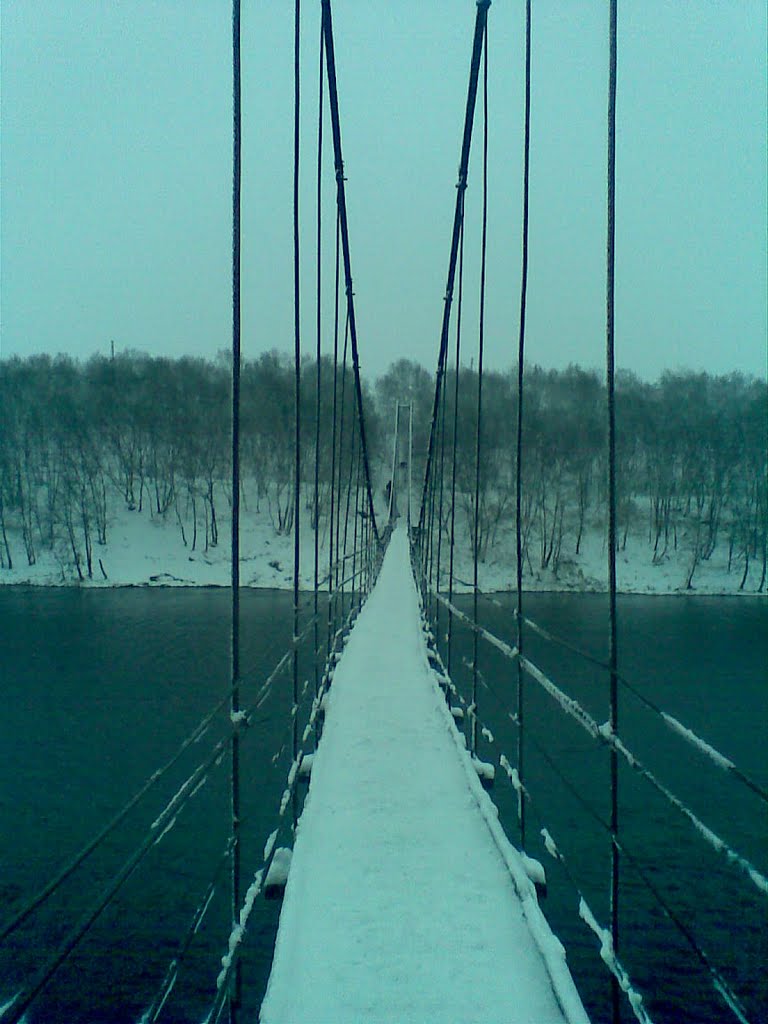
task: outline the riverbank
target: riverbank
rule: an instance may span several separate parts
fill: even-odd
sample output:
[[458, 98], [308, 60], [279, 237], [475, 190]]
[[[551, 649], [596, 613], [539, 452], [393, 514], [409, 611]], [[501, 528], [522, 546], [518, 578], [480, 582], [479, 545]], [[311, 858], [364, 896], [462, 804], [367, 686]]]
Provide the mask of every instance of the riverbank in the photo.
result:
[[[184, 538], [174, 518], [154, 515], [146, 508], [141, 512], [123, 507], [112, 509], [105, 545], [93, 544], [92, 578], [88, 578], [84, 558], [82, 582], [66, 549], [38, 550], [35, 565], [28, 565], [20, 532], [8, 531], [13, 568], [0, 568], [0, 585], [77, 586], [92, 588], [139, 586], [230, 586], [230, 519], [221, 518], [217, 545], [205, 544], [205, 531], [200, 529], [193, 549], [188, 530]], [[655, 561], [646, 537], [631, 533], [617, 557], [617, 581], [620, 592], [643, 594], [756, 595], [760, 583], [761, 565], [753, 563], [742, 590], [743, 562], [733, 562], [729, 572], [727, 544], [720, 543], [710, 558], [697, 564], [689, 589], [686, 585], [693, 556], [684, 539]], [[577, 556], [574, 538], [566, 537], [557, 569], [539, 567], [540, 559], [534, 545], [524, 567], [524, 588], [531, 592], [600, 592], [607, 589], [606, 545], [603, 530], [594, 526], [585, 532]], [[277, 534], [268, 509], [244, 510], [241, 520], [241, 580], [242, 586], [289, 590], [293, 585], [293, 534]], [[479, 585], [487, 593], [515, 589], [515, 536], [511, 525], [500, 529], [479, 569]], [[300, 535], [300, 586], [310, 590], [314, 580], [314, 532], [307, 512], [302, 519]], [[454, 558], [455, 591], [469, 591], [473, 574], [470, 544], [465, 540], [456, 546]], [[321, 579], [326, 575], [328, 562], [328, 532], [321, 522], [319, 565]], [[450, 555], [446, 541], [440, 551], [444, 576]]]

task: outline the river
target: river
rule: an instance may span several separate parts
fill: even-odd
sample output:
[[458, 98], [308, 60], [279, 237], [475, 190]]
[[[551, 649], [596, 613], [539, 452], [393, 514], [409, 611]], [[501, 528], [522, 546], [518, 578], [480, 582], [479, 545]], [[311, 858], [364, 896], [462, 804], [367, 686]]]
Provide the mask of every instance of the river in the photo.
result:
[[[229, 608], [227, 591], [204, 589], [129, 589], [106, 591], [0, 587], [0, 902], [3, 918], [49, 878], [175, 750], [228, 685]], [[150, 853], [29, 1013], [32, 1024], [134, 1024], [148, 1006], [224, 850], [228, 829], [227, 759]], [[768, 783], [765, 754], [768, 717], [768, 603], [757, 598], [621, 597], [619, 649], [622, 674], [647, 698], [700, 733], [765, 787]], [[530, 682], [526, 687], [526, 780], [530, 793], [528, 849], [546, 865], [549, 884], [543, 907], [563, 943], [580, 992], [595, 1022], [608, 1019], [608, 988], [596, 941], [578, 917], [578, 896], [562, 867], [546, 855], [538, 831], [545, 825], [566, 857], [570, 873], [601, 922], [608, 922], [608, 839], [557, 773], [600, 815], [607, 817], [608, 756]], [[753, 1020], [765, 1020], [768, 1000], [764, 966], [768, 960], [764, 903], [748, 879], [711, 851], [686, 821], [629, 769], [621, 770], [621, 839], [742, 998]], [[620, 729], [626, 743], [711, 827], [764, 870], [768, 859], [768, 820], [759, 799], [676, 737], [629, 692], [621, 688]], [[0, 1005], [59, 942], [129, 855], [189, 771], [200, 763], [226, 726], [224, 715], [70, 880], [0, 949]], [[623, 865], [621, 893], [622, 959], [659, 1020], [717, 1023], [729, 1017], [698, 965], [630, 865]], [[258, 865], [265, 839], [272, 830], [289, 762], [290, 678], [284, 675], [243, 742], [243, 871], [247, 879]], [[229, 930], [226, 884], [222, 881], [161, 1019], [181, 1024], [203, 1018]], [[267, 591], [242, 592], [244, 704], [287, 647], [293, 625], [290, 595]], [[599, 658], [604, 656], [606, 600], [598, 595], [529, 595], [525, 614]], [[507, 713], [514, 704], [515, 669], [484, 643], [480, 645], [479, 715], [494, 738], [480, 737], [479, 754], [490, 757], [503, 749], [514, 764], [516, 733]], [[606, 679], [589, 661], [528, 635], [526, 652], [599, 720], [608, 718]], [[244, 950], [245, 1010], [255, 1019], [269, 970], [280, 904], [259, 900]], [[510, 839], [518, 836], [514, 792], [499, 778], [493, 792]], [[458, 630], [453, 655], [456, 683], [468, 694], [471, 641]], [[508, 637], [511, 631], [510, 600], [482, 604], [483, 622]], [[302, 658], [300, 678], [312, 681], [311, 664]]]

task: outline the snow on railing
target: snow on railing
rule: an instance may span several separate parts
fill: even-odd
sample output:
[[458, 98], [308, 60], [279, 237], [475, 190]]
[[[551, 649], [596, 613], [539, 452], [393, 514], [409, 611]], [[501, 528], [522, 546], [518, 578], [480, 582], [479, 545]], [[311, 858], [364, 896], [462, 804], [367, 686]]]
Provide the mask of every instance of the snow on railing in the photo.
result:
[[[624, 757], [633, 769], [641, 773], [667, 797], [692, 823], [710, 845], [748, 873], [757, 886], [764, 891], [766, 879], [705, 825], [649, 772], [612, 732], [609, 722], [599, 725], [579, 704], [565, 693], [534, 665], [523, 658], [519, 662], [551, 696], [595, 738], [613, 747]], [[679, 930], [706, 971], [714, 988], [741, 1024], [749, 1024], [739, 999], [699, 945], [685, 924], [663, 898], [640, 865], [616, 836], [612, 841], [638, 872], [666, 915]], [[650, 1021], [642, 1002], [642, 996], [635, 991], [626, 972], [616, 958], [607, 956], [613, 945], [607, 946], [603, 939], [611, 934], [600, 927], [592, 915], [588, 921], [589, 908], [561, 852], [547, 828], [542, 827], [540, 831], [546, 851], [562, 865], [579, 897], [581, 917], [601, 939], [601, 955], [628, 998], [637, 1020]], [[531, 798], [516, 769], [510, 763], [505, 753], [499, 753], [499, 764], [520, 800]], [[446, 674], [435, 673], [439, 680], [448, 686], [462, 704], [467, 705], [457, 688]], [[711, 747], [713, 759], [721, 758], [727, 765], [731, 763]], [[692, 733], [685, 739], [697, 746], [699, 738]], [[672, 719], [668, 724], [673, 728], [672, 722], [684, 730], [677, 720]], [[442, 659], [436, 650], [436, 658], [442, 667]], [[610, 828], [598, 819], [609, 832]], [[478, 718], [478, 724], [485, 730]]]
[[[718, 767], [726, 771], [745, 785], [764, 802], [768, 804], [768, 790], [756, 782], [731, 760], [691, 729], [666, 712], [621, 674], [617, 673], [617, 680], [625, 688], [649, 710], [655, 714], [679, 737], [695, 748]], [[608, 672], [610, 668], [606, 662], [590, 654], [578, 646], [554, 634], [526, 616], [522, 616], [522, 622], [535, 633], [548, 641], [569, 651]], [[481, 593], [483, 599], [501, 609], [505, 608], [499, 601], [487, 594]], [[470, 628], [474, 629], [474, 621], [458, 612], [462, 619]], [[434, 595], [440, 602], [447, 603], [438, 593]], [[481, 628], [477, 631], [485, 638], [487, 631]], [[515, 608], [512, 613], [517, 619], [518, 613]]]
[[499, 759], [500, 766], [503, 768], [511, 784], [519, 796], [529, 799], [528, 793], [520, 778], [517, 768], [512, 767], [505, 754], [501, 753]]
[[[768, 791], [756, 782], [733, 762], [695, 732], [670, 714], [666, 712], [628, 680], [620, 672], [616, 679], [637, 699], [649, 710], [658, 716], [675, 734], [697, 750], [719, 768], [726, 771], [743, 783], [768, 804]], [[579, 647], [557, 636], [527, 617], [523, 616], [523, 623], [544, 639], [566, 649], [605, 670], [610, 668], [605, 662], [589, 654]], [[494, 600], [494, 604], [501, 607], [500, 603]]]
[[[598, 724], [579, 702], [564, 692], [552, 680], [527, 658], [520, 656], [520, 663], [528, 675], [532, 678], [575, 720], [594, 738], [604, 742], [622, 756], [630, 766], [670, 802], [690, 823], [701, 837], [717, 852], [725, 856], [729, 862], [740, 869], [764, 895], [768, 895], [768, 879], [745, 857], [740, 854], [703, 822], [648, 769], [639, 760], [610, 729]], [[512, 660], [519, 657], [517, 650], [497, 638], [482, 627], [475, 625], [473, 621], [440, 595], [434, 596], [486, 640]]]
[[[238, 957], [251, 913], [257, 897], [266, 885], [279, 876], [286, 875], [288, 859], [283, 848], [275, 846], [280, 826], [269, 835], [265, 843], [261, 868], [255, 873], [252, 883], [246, 893], [237, 922], [231, 930], [227, 945], [227, 951], [221, 959], [222, 968], [217, 978], [215, 1000], [203, 1024], [217, 1024], [227, 998], [230, 980]], [[309, 719], [305, 728], [302, 743], [306, 741], [315, 726], [332, 681], [337, 660], [337, 645], [344, 636], [356, 613], [353, 608], [343, 624], [334, 634], [332, 646], [317, 694], [313, 698]], [[301, 748], [289, 768], [286, 783], [279, 805], [277, 817], [282, 821], [301, 775], [302, 764], [306, 756]], [[281, 858], [279, 867], [273, 873], [272, 868], [277, 857]]]
[[[13, 918], [0, 928], [0, 941], [2, 941], [22, 924], [42, 903], [46, 901], [101, 844], [118, 826], [128, 814], [159, 782], [176, 764], [185, 752], [192, 746], [198, 744], [210, 728], [216, 716], [231, 699], [231, 686], [179, 746], [169, 760], [153, 772], [139, 789], [112, 818], [65, 866], [45, 887], [35, 894]], [[257, 693], [253, 707], [249, 713], [238, 712], [232, 724], [236, 729], [247, 725], [254, 711], [261, 707], [271, 692], [275, 681], [287, 663], [291, 653], [290, 649], [278, 662]], [[196, 773], [185, 781], [177, 795], [181, 796], [190, 782], [198, 778]], [[303, 639], [308, 633], [314, 621], [310, 621], [299, 639]], [[214, 749], [223, 755], [223, 748], [220, 742]], [[211, 764], [215, 767], [221, 761], [218, 755]], [[249, 674], [244, 673], [238, 685], [248, 678]], [[196, 794], [191, 791], [189, 799]]]
[[700, 836], [717, 852], [725, 856], [727, 860], [747, 875], [759, 891], [768, 897], [768, 878], [755, 868], [748, 859], [741, 855], [705, 824], [648, 769], [628, 750], [617, 735], [602, 727], [601, 734], [612, 748], [622, 755], [629, 765], [644, 778], [676, 808], [692, 825]]
[[622, 756], [632, 769], [647, 781], [675, 807], [692, 825], [700, 836], [717, 852], [725, 856], [728, 861], [740, 869], [764, 895], [768, 895], [768, 879], [751, 864], [749, 860], [736, 851], [711, 829], [702, 822], [694, 812], [677, 797], [627, 748], [616, 734], [612, 732], [608, 724], [599, 725], [579, 703], [565, 693], [534, 665], [525, 658], [521, 658], [520, 662], [527, 673], [541, 685], [571, 717], [575, 719], [590, 735], [601, 740]]
[[645, 1009], [642, 996], [633, 986], [629, 976], [616, 955], [611, 934], [608, 930], [600, 926], [583, 896], [580, 896], [579, 909], [579, 915], [600, 941], [600, 954], [601, 958], [617, 981], [621, 989], [626, 995], [636, 1019], [642, 1024], [653, 1024], [652, 1020]]
[[[561, 773], [548, 757], [549, 764], [570, 791], [609, 835], [623, 856], [628, 860], [670, 921], [677, 928], [708, 975], [713, 987], [732, 1011], [741, 1024], [749, 1024], [739, 999], [699, 945], [689, 929], [663, 897], [636, 859], [611, 831], [609, 826], [603, 821]], [[540, 833], [547, 853], [563, 867], [564, 871], [580, 900], [582, 899], [582, 892], [564, 856], [547, 828], [542, 826]], [[509, 765], [506, 755], [502, 754], [499, 762], [504, 767], [511, 785], [530, 802], [531, 797], [520, 781], [517, 771]]]
[[511, 659], [517, 658], [517, 648], [506, 643], [478, 624], [474, 622], [472, 618], [462, 612], [451, 602], [441, 594], [435, 592], [434, 597], [455, 616], [492, 646]]
[[[471, 755], [461, 745], [462, 735], [453, 727], [452, 733], [458, 753], [465, 768], [470, 789], [476, 798], [479, 810], [494, 842], [507, 868], [510, 878], [521, 901], [522, 907], [529, 929], [546, 965], [557, 999], [567, 1018], [573, 1024], [587, 1020], [566, 962], [565, 949], [552, 931], [538, 902], [535, 883], [545, 884], [546, 878], [542, 865], [517, 849], [509, 840], [498, 818], [498, 809], [483, 788]], [[443, 711], [450, 721], [449, 709], [442, 703]]]
[[662, 711], [661, 716], [670, 728], [698, 750], [703, 753], [722, 769], [729, 771], [735, 768], [734, 762], [722, 755], [718, 751], [671, 715]]

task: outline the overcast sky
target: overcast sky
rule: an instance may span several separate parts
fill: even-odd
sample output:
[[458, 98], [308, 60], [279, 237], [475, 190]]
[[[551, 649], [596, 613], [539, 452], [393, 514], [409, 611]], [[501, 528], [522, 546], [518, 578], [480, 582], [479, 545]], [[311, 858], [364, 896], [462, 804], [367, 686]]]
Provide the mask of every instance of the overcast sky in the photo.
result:
[[[2, 356], [63, 351], [82, 358], [115, 346], [168, 355], [213, 355], [230, 344], [231, 130], [231, 26], [226, 0], [2, 0]], [[766, 374], [766, 16], [764, 0], [620, 0], [617, 174], [617, 364], [652, 379], [667, 367]], [[373, 378], [402, 355], [433, 368], [436, 361], [475, 8], [471, 0], [333, 0], [334, 26], [362, 371]], [[605, 198], [608, 0], [533, 0], [531, 219], [528, 358], [545, 366], [602, 366], [604, 357]], [[292, 266], [293, 4], [243, 3], [243, 352], [248, 358], [270, 348], [293, 350]], [[489, 12], [490, 215], [486, 342], [488, 364], [502, 369], [515, 363], [519, 302], [524, 30], [524, 0], [495, 0]], [[314, 238], [319, 2], [302, 3], [302, 103], [303, 347], [314, 351]], [[478, 117], [470, 169], [467, 221], [465, 356], [476, 346], [481, 123]], [[334, 213], [330, 134], [326, 131], [325, 280], [331, 282]]]

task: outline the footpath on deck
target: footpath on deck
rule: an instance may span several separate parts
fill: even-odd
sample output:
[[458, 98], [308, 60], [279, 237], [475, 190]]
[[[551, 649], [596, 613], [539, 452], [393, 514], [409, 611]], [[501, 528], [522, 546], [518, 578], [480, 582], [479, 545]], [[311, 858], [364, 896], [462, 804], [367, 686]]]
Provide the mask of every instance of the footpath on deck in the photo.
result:
[[508, 843], [457, 732], [428, 661], [405, 529], [394, 532], [378, 581], [352, 631], [329, 692], [324, 733], [314, 760], [310, 789], [298, 828], [267, 992], [260, 1012], [262, 1024], [363, 1024], [367, 1022], [504, 1022], [508, 1024], [574, 1024], [588, 1021], [566, 965], [562, 946], [550, 931], [517, 851]]

